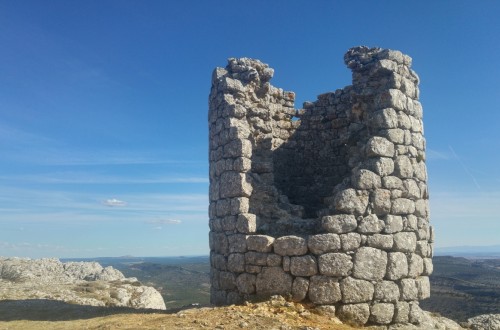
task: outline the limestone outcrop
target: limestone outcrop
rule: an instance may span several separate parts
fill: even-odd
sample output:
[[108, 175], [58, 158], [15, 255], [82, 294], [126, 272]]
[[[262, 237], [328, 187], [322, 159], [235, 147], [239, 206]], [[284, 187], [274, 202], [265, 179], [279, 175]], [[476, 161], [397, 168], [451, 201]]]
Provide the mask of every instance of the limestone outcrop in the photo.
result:
[[57, 259], [0, 258], [0, 300], [41, 299], [47, 299], [58, 300], [78, 304], [96, 306], [120, 306], [127, 307], [166, 310], [165, 304], [161, 295], [156, 289], [143, 285], [135, 278], [127, 278], [119, 271], [110, 266], [103, 268], [98, 262], [62, 262]]
[[209, 105], [210, 208], [209, 213], [211, 261], [212, 303], [219, 305], [238, 303], [250, 299], [279, 294], [296, 301], [304, 301], [333, 308], [340, 319], [362, 325], [421, 324], [425, 316], [417, 303], [430, 295], [429, 276], [432, 272], [432, 245], [434, 233], [429, 221], [428, 193], [422, 107], [419, 101], [418, 77], [411, 67], [411, 58], [398, 51], [376, 48], [354, 47], [345, 54], [344, 61], [352, 71], [353, 83], [345, 88], [319, 95], [317, 101], [304, 103], [301, 109], [294, 108], [295, 94], [270, 85], [275, 70], [258, 60], [246, 58], [229, 58], [226, 68], [216, 68], [213, 74]]

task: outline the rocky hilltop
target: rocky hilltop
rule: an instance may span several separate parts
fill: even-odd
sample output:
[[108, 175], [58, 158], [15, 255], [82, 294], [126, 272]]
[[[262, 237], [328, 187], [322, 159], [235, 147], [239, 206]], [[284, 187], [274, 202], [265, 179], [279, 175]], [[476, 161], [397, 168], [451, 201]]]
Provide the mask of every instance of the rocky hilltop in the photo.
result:
[[144, 286], [135, 278], [127, 278], [119, 271], [110, 266], [103, 268], [98, 262], [68, 262], [64, 263], [56, 259], [0, 258], [0, 300], [13, 300], [46, 299], [62, 301], [75, 304], [95, 306], [126, 307], [165, 310], [165, 304], [161, 295], [155, 288]]

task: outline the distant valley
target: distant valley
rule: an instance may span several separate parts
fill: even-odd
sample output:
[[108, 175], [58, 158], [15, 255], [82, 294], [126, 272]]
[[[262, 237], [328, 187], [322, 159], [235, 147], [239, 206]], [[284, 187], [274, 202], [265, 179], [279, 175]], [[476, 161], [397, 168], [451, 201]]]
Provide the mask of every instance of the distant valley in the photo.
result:
[[[420, 302], [424, 310], [435, 312], [457, 321], [464, 321], [468, 318], [481, 314], [494, 313], [500, 313], [500, 259], [487, 254], [481, 254], [484, 258], [473, 259], [469, 258], [445, 256], [434, 256], [434, 272], [430, 278], [431, 282], [431, 298]], [[203, 306], [209, 304], [210, 283], [209, 278], [210, 267], [208, 255], [197, 257], [174, 257], [140, 258], [132, 257], [110, 258], [98, 258], [92, 259], [104, 266], [112, 266], [121, 271], [126, 277], [137, 277], [143, 284], [154, 286], [163, 296], [167, 307], [173, 309], [194, 304]], [[77, 259], [83, 261], [89, 261], [89, 259]]]

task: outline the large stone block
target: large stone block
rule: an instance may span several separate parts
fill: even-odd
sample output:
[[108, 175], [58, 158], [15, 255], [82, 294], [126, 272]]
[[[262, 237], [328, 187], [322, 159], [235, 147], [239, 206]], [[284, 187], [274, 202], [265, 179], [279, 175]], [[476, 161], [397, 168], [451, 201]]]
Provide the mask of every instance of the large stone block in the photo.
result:
[[389, 250], [392, 248], [393, 244], [393, 235], [375, 234], [367, 237], [367, 241], [366, 244], [370, 247], [371, 247], [383, 250]]
[[376, 189], [372, 194], [373, 208], [373, 212], [378, 215], [384, 215], [390, 213], [392, 204], [391, 201], [391, 191], [387, 189]]
[[305, 239], [301, 237], [290, 235], [292, 236], [284, 236], [277, 238], [274, 242], [274, 252], [279, 255], [284, 256], [298, 256], [306, 254], [308, 250], [307, 243]]
[[247, 213], [242, 213], [244, 214], [239, 214], [237, 219], [236, 220], [236, 226], [235, 226], [238, 231], [239, 232], [245, 234], [254, 233], [257, 229], [257, 218], [255, 214]]
[[220, 180], [220, 198], [245, 197], [249, 197], [251, 194], [253, 189], [248, 179], [246, 174], [230, 171], [222, 173]]
[[236, 284], [239, 292], [243, 293], [244, 294], [252, 294], [255, 292], [256, 280], [256, 276], [252, 274], [244, 273], [239, 275], [236, 279]]
[[401, 300], [409, 301], [418, 299], [418, 290], [415, 279], [401, 279], [400, 284]]
[[407, 276], [408, 274], [408, 263], [407, 258], [405, 254], [401, 252], [392, 252], [388, 254], [388, 261], [386, 278], [392, 280], [397, 280]]
[[355, 171], [353, 175], [351, 180], [354, 188], [359, 189], [375, 189], [381, 187], [381, 179], [378, 175], [371, 171], [364, 169], [360, 169]]
[[390, 303], [376, 303], [371, 306], [371, 312], [370, 321], [375, 323], [378, 324], [390, 324], [392, 321], [394, 315], [394, 311], [395, 309], [394, 304]]
[[342, 250], [345, 252], [356, 250], [361, 244], [361, 235], [357, 233], [346, 233], [348, 234], [344, 234], [340, 235]]
[[339, 234], [344, 233], [350, 232], [355, 230], [357, 226], [357, 221], [354, 215], [346, 214], [340, 214], [338, 215], [326, 216], [322, 217], [321, 223], [323, 230], [327, 231], [327, 232]]
[[248, 250], [260, 252], [271, 252], [272, 250], [273, 243], [275, 239], [276, 238], [266, 235], [250, 235], [246, 237], [247, 245]]
[[374, 300], [385, 302], [394, 302], [398, 301], [400, 297], [400, 293], [398, 285], [392, 281], [381, 281], [376, 283], [374, 289], [375, 289], [374, 294]]
[[273, 295], [283, 295], [285, 296], [291, 293], [292, 285], [292, 276], [288, 274], [280, 267], [263, 267], [261, 271], [256, 278], [256, 293], [260, 295], [268, 296]]
[[370, 314], [370, 309], [369, 304], [365, 303], [359, 304], [353, 304], [341, 305], [338, 309], [337, 317], [345, 323], [354, 325], [358, 326], [366, 324], [368, 322]]
[[395, 251], [404, 252], [414, 252], [416, 249], [417, 242], [415, 233], [411, 232], [400, 232], [395, 234], [394, 235], [394, 244], [393, 248]]
[[331, 277], [325, 276], [314, 276], [310, 278], [308, 297], [312, 303], [321, 305], [326, 304], [333, 304], [341, 300], [342, 296], [339, 284], [337, 280]]
[[383, 137], [378, 136], [374, 136], [369, 139], [366, 146], [366, 152], [368, 157], [394, 157], [394, 144], [387, 139]]
[[292, 289], [292, 300], [295, 301], [301, 301], [305, 299], [307, 295], [309, 287], [309, 280], [305, 278], [301, 277], [297, 277], [293, 280]]
[[409, 199], [405, 198], [398, 198], [394, 200], [393, 199], [392, 204], [391, 213], [396, 215], [411, 214], [416, 211], [415, 210], [415, 202]]
[[378, 217], [374, 214], [372, 214], [365, 217], [363, 217], [358, 226], [358, 232], [365, 234], [371, 234], [380, 233], [384, 228], [384, 221], [378, 219]]
[[244, 272], [245, 268], [245, 255], [240, 253], [233, 253], [229, 255], [227, 265], [227, 269], [232, 272]]
[[360, 247], [356, 252], [354, 258], [353, 276], [358, 279], [375, 280], [379, 280], [383, 279], [386, 273], [387, 261], [387, 252], [377, 249], [369, 247]]
[[326, 253], [318, 257], [319, 270], [322, 275], [335, 276], [340, 277], [349, 275], [352, 270], [353, 266], [352, 260], [350, 256], [344, 253]]
[[291, 257], [290, 267], [290, 271], [292, 275], [297, 276], [312, 276], [317, 274], [318, 270], [317, 262], [315, 257], [310, 255], [300, 256]]
[[340, 212], [347, 213], [363, 214], [368, 206], [368, 194], [358, 193], [353, 189], [349, 188], [341, 191], [335, 195], [334, 202], [336, 210]]
[[323, 253], [337, 251], [341, 249], [341, 242], [339, 234], [329, 233], [326, 234], [321, 234], [313, 235], [309, 236], [307, 241], [309, 250], [313, 253], [318, 255]]
[[342, 293], [342, 303], [358, 303], [371, 301], [373, 299], [374, 289], [373, 284], [368, 281], [355, 279], [351, 277], [347, 277], [340, 282], [340, 286]]

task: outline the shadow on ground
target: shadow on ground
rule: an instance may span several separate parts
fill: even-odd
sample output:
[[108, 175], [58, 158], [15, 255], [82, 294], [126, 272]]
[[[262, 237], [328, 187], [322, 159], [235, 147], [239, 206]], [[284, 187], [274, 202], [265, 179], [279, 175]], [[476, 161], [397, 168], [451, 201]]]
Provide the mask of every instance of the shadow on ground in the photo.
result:
[[87, 319], [119, 314], [145, 314], [158, 313], [169, 314], [177, 312], [181, 309], [176, 309], [162, 310], [142, 309], [138, 309], [123, 307], [100, 307], [71, 304], [60, 301], [40, 299], [30, 299], [28, 300], [6, 300], [0, 301], [0, 321], [15, 321], [19, 320], [36, 321], [68, 321], [82, 319]]

